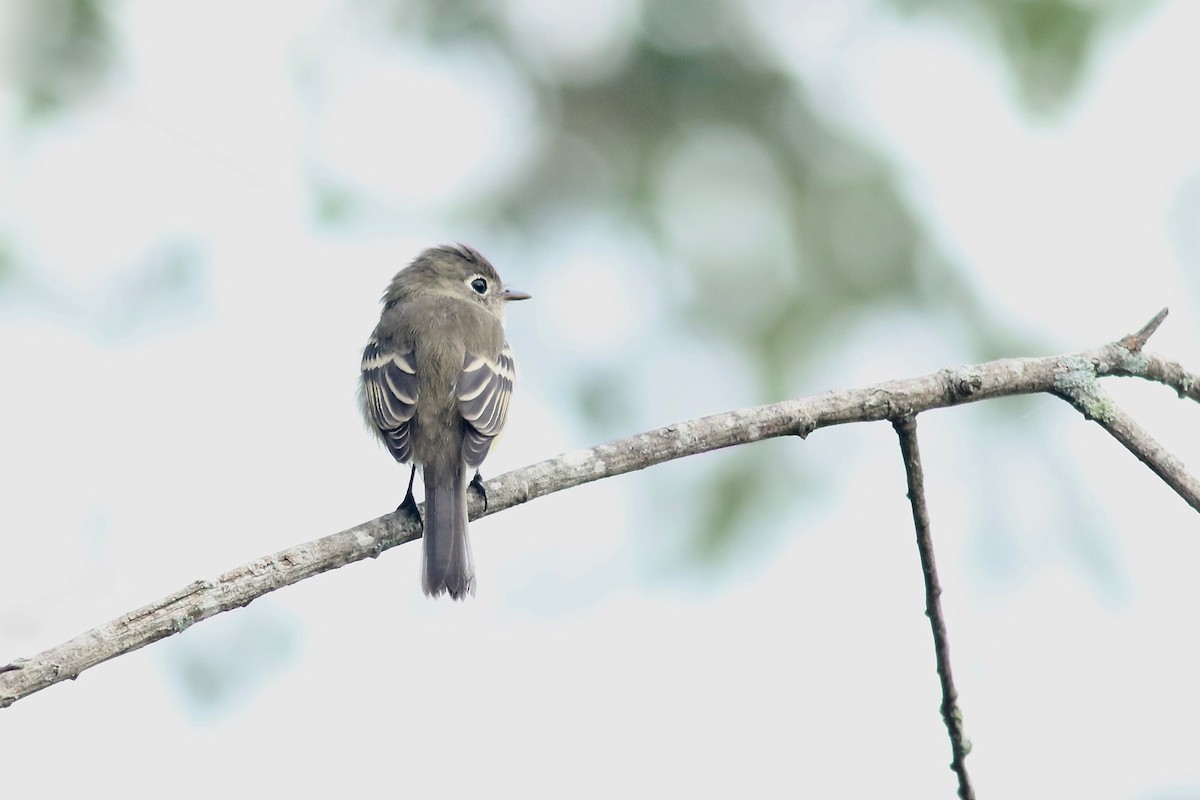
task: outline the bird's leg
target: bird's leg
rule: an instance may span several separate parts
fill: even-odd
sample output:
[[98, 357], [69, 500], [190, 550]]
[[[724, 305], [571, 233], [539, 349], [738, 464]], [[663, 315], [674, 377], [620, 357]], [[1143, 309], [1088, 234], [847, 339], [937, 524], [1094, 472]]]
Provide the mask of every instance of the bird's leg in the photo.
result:
[[487, 492], [482, 479], [480, 472], [477, 470], [469, 485], [478, 491], [483, 501], [483, 511], [486, 513], [488, 506], [488, 501]]
[[397, 512], [405, 511], [415, 517], [423, 526], [423, 520], [413, 494], [413, 487], [415, 479], [415, 473], [417, 468], [414, 463], [411, 470], [405, 499], [396, 509]]

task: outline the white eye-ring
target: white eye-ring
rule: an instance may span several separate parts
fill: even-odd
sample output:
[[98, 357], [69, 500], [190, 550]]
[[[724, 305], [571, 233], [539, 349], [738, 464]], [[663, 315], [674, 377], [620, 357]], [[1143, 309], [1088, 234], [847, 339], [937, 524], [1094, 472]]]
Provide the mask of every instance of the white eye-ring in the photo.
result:
[[475, 293], [481, 296], [486, 295], [489, 287], [486, 279], [478, 275], [468, 280], [468, 284]]

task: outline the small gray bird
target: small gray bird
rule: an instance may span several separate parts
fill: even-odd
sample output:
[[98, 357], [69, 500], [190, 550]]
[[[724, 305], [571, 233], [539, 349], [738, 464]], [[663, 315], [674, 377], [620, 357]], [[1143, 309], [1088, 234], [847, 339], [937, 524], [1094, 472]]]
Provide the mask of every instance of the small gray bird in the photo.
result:
[[493, 266], [479, 252], [462, 245], [429, 248], [395, 276], [382, 297], [384, 311], [364, 351], [361, 367], [361, 399], [364, 416], [398, 463], [413, 462], [406, 497], [400, 508], [418, 513], [412, 490], [417, 465], [421, 466], [426, 492], [424, 539], [423, 591], [431, 597], [446, 592], [456, 600], [475, 593], [475, 572], [468, 536], [466, 494], [468, 469], [476, 472], [469, 484], [484, 492], [478, 470], [505, 422], [514, 380], [514, 359], [504, 334], [505, 305], [510, 301], [528, 299], [531, 295], [505, 287]]

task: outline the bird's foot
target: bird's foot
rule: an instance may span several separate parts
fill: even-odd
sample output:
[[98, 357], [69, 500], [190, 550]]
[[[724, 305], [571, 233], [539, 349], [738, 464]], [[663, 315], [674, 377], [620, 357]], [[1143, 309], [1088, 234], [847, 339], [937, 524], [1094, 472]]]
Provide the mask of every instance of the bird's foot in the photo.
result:
[[423, 525], [423, 520], [417, 503], [413, 495], [410, 490], [403, 502], [395, 509], [397, 513], [404, 512], [414, 517], [417, 521]]
[[488, 507], [488, 498], [486, 489], [482, 478], [479, 472], [477, 470], [469, 485], [477, 491], [479, 492], [483, 502], [483, 510], [486, 514]]
[[397, 508], [395, 512], [399, 513], [403, 511], [411, 515], [423, 526], [423, 519], [413, 494], [413, 488], [416, 468], [414, 464], [411, 472], [405, 499]]

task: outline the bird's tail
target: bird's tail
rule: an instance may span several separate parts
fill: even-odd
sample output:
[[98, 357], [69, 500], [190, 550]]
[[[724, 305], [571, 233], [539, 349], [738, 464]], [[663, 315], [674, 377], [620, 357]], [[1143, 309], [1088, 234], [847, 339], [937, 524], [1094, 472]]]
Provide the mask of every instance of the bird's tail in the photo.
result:
[[445, 592], [456, 600], [475, 593], [475, 570], [469, 541], [466, 496], [465, 466], [457, 458], [450, 464], [429, 463], [422, 466], [426, 498], [423, 540], [423, 588], [426, 595], [435, 597]]

